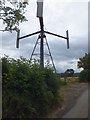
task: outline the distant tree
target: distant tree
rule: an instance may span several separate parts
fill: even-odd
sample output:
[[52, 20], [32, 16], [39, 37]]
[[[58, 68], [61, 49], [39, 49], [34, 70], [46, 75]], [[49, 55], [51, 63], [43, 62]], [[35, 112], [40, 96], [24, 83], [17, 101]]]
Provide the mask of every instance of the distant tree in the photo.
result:
[[85, 53], [85, 56], [81, 58], [79, 58], [78, 65], [77, 63], [78, 68], [83, 68], [83, 69], [80, 73], [79, 77], [80, 81], [90, 81], [90, 53]]
[[11, 31], [16, 30], [17, 32], [19, 24], [21, 22], [22, 22], [26, 21], [25, 12], [27, 11], [25, 9], [27, 4], [28, 4], [27, 0], [23, 0], [23, 2], [15, 0], [10, 0], [4, 1], [6, 0], [1, 0], [0, 3], [0, 19], [4, 22], [2, 23], [6, 25], [5, 26], [4, 30], [1, 31], [8, 31], [13, 32]]
[[83, 68], [85, 71], [85, 69], [89, 69], [90, 67], [90, 53], [85, 53], [85, 56], [81, 58], [79, 58], [78, 65], [77, 64], [78, 68]]
[[64, 74], [64, 79], [66, 83], [67, 81], [67, 77], [73, 77], [74, 73], [74, 70], [72, 69], [67, 69]]
[[73, 76], [74, 74], [74, 70], [72, 69], [67, 69], [65, 72], [66, 75], [69, 76]]

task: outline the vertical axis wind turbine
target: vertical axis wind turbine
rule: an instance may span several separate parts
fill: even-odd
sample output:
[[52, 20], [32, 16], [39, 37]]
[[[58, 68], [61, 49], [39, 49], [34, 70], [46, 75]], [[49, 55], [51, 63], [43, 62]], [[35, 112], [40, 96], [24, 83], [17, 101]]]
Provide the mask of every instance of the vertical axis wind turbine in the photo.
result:
[[32, 52], [30, 60], [32, 60], [32, 56], [34, 55], [38, 55], [33, 53], [35, 52], [35, 50], [39, 40], [40, 40], [40, 55], [39, 53], [40, 57], [40, 64], [43, 68], [44, 66], [44, 54], [45, 56], [44, 49], [44, 39], [45, 37], [47, 47], [49, 52], [49, 54], [46, 54], [50, 56], [52, 63], [55, 71], [56, 73], [56, 70], [53, 60], [50, 50], [46, 37], [45, 33], [48, 34], [61, 38], [68, 40], [67, 41], [67, 49], [69, 49], [69, 38], [68, 29], [66, 32], [66, 37], [60, 35], [50, 32], [44, 30], [43, 15], [43, 0], [37, 0], [37, 17], [39, 18], [40, 26], [40, 31], [35, 32], [24, 36], [20, 37], [20, 31], [17, 32], [17, 36], [16, 47], [19, 48], [19, 40], [33, 35], [38, 34], [40, 35], [38, 37], [36, 43]]

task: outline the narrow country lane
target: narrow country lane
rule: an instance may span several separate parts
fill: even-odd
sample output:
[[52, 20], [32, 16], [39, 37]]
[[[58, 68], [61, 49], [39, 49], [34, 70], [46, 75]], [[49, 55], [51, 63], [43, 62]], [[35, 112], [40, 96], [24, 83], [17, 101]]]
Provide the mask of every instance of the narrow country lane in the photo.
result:
[[79, 98], [78, 98], [76, 103], [74, 107], [70, 109], [71, 110], [67, 112], [62, 118], [88, 118], [88, 90], [87, 88]]

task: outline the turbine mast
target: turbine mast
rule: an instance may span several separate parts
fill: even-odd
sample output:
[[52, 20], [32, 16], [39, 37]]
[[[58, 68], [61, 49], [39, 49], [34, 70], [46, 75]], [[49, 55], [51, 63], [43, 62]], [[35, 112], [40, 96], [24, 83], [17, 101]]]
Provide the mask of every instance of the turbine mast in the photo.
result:
[[43, 40], [44, 36], [44, 30], [43, 17], [43, 0], [37, 0], [37, 17], [39, 18], [40, 26], [41, 33], [40, 34], [40, 39], [41, 37], [40, 44], [40, 64], [43, 68], [44, 66], [44, 47], [43, 42], [44, 44]]

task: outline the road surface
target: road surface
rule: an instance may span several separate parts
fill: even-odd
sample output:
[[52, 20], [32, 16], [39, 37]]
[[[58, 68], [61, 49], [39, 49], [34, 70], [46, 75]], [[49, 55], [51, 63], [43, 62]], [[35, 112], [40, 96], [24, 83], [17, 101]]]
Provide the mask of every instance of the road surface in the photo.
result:
[[88, 89], [84, 91], [82, 95], [78, 98], [76, 103], [74, 107], [70, 109], [71, 110], [67, 112], [62, 118], [88, 118]]

